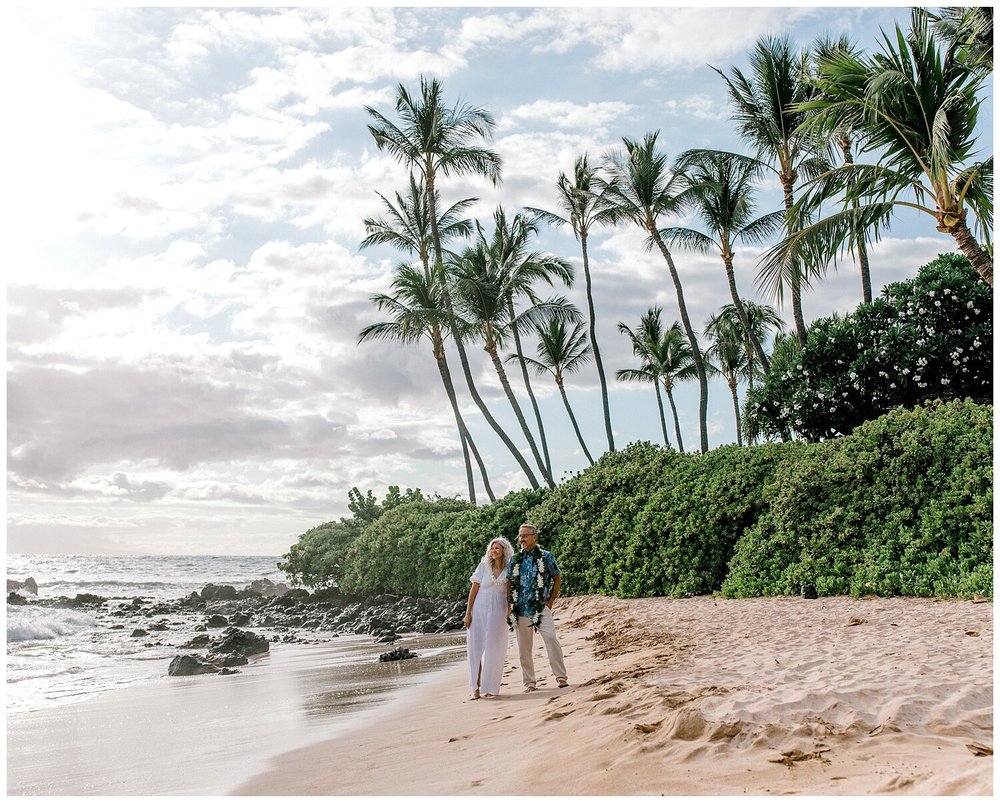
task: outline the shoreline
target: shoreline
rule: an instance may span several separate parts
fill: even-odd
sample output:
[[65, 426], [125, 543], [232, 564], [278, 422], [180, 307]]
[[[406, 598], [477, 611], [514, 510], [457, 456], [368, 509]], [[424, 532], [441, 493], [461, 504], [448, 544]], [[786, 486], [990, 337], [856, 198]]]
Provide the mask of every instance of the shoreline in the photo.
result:
[[538, 638], [535, 651], [540, 688], [531, 694], [522, 693], [513, 636], [509, 647], [501, 698], [468, 702], [464, 664], [447, 667], [338, 736], [271, 758], [267, 769], [229, 790], [233, 795], [749, 795], [992, 794], [992, 757], [975, 756], [969, 745], [993, 748], [992, 605], [958, 600], [835, 597], [812, 600], [785, 597], [730, 600], [712, 598], [623, 600], [601, 597], [564, 598], [556, 608], [557, 626], [566, 654], [571, 686], [557, 690]]
[[322, 644], [277, 645], [271, 652], [253, 659], [238, 676], [161, 677], [158, 682], [105, 691], [94, 698], [7, 716], [7, 795], [222, 795], [250, 773], [266, 767], [269, 759], [289, 749], [311, 745], [365, 723], [384, 707], [391, 707], [407, 688], [422, 685], [448, 664], [463, 664], [463, 642], [454, 635], [413, 636], [404, 642], [425, 656], [423, 665], [412, 661], [377, 663], [377, 655], [386, 648], [366, 638], [338, 639]]

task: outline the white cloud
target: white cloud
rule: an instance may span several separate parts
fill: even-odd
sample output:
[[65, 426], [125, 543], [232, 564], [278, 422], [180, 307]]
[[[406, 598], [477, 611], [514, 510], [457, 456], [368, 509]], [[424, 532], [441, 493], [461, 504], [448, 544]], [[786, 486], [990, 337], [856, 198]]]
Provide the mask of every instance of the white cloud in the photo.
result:
[[550, 41], [537, 47], [544, 52], [565, 53], [576, 47], [587, 45], [598, 49], [590, 61], [592, 68], [602, 70], [621, 70], [640, 73], [651, 70], [689, 70], [730, 58], [751, 45], [761, 35], [786, 30], [796, 21], [816, 12], [806, 8], [692, 8], [651, 8], [617, 9], [608, 8], [558, 9], [551, 13], [556, 29]]
[[731, 110], [724, 98], [714, 98], [706, 94], [701, 93], [687, 96], [679, 100], [671, 99], [664, 101], [664, 107], [668, 113], [673, 115], [688, 116], [703, 120], [721, 120], [728, 119], [731, 114]]
[[634, 109], [633, 105], [618, 101], [593, 102], [582, 104], [565, 101], [539, 99], [531, 103], [516, 107], [505, 114], [498, 125], [500, 131], [530, 122], [536, 122], [562, 130], [577, 130], [586, 132], [592, 136], [605, 137], [609, 125], [618, 121]]

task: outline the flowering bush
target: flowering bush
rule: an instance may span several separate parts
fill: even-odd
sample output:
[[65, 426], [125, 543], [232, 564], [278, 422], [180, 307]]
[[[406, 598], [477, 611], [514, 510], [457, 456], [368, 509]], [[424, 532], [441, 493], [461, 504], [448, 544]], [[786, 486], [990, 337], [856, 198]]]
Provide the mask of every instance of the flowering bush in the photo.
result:
[[746, 408], [748, 426], [766, 435], [779, 436], [785, 427], [812, 441], [849, 433], [858, 425], [899, 407], [910, 408], [927, 400], [969, 397], [986, 403], [992, 398], [992, 289], [982, 281], [962, 255], [945, 254], [921, 268], [915, 279], [890, 285], [870, 304], [861, 304], [851, 316], [817, 319], [810, 328], [805, 347], [788, 367], [772, 371], [761, 386], [748, 393]]

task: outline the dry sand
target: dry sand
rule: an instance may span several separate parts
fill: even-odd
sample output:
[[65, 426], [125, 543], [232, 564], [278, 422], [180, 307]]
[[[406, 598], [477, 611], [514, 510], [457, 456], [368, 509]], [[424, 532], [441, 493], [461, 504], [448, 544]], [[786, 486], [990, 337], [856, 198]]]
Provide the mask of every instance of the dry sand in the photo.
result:
[[557, 690], [538, 640], [539, 690], [523, 694], [513, 638], [500, 699], [467, 701], [465, 667], [453, 666], [367, 723], [334, 739], [279, 756], [268, 770], [235, 789], [235, 794], [372, 795], [866, 795], [991, 795], [993, 787], [992, 603], [914, 599], [784, 598], [725, 600], [712, 598], [621, 600], [587, 597], [559, 600], [556, 622], [567, 656], [571, 687]]

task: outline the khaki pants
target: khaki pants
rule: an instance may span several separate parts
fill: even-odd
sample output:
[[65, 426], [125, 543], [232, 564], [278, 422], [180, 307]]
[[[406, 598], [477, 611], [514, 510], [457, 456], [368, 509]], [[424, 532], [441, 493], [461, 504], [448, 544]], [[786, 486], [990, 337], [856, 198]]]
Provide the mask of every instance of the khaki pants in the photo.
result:
[[[551, 669], [557, 681], [568, 679], [561, 646], [556, 635], [553, 614], [546, 605], [543, 609], [539, 632], [543, 640]], [[531, 618], [518, 616], [516, 629], [521, 670], [524, 686], [528, 688], [536, 688], [536, 679], [532, 652], [534, 631], [531, 625]]]

